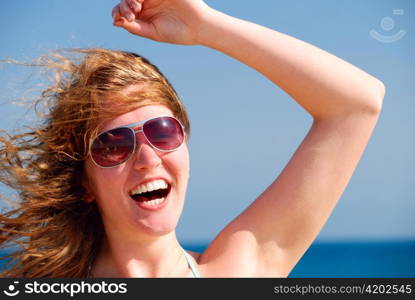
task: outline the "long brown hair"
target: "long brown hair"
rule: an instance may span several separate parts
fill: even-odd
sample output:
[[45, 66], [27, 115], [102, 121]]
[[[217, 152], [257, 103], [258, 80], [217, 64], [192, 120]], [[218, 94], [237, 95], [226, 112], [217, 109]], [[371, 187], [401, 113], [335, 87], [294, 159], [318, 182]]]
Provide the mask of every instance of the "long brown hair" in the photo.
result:
[[[53, 82], [42, 92], [36, 103], [37, 108], [44, 104], [47, 109], [42, 118], [42, 122], [27, 132], [13, 135], [4, 132], [0, 133], [0, 182], [18, 192], [18, 200], [14, 208], [0, 214], [0, 247], [17, 246], [12, 253], [0, 258], [9, 261], [1, 274], [4, 277], [87, 277], [88, 268], [102, 245], [105, 235], [103, 225], [95, 201], [91, 203], [84, 202], [85, 190], [83, 186], [84, 166], [84, 159], [88, 152], [90, 143], [97, 134], [99, 126], [105, 121], [142, 106], [153, 104], [166, 105], [184, 125], [189, 136], [189, 123], [186, 111], [170, 83], [157, 68], [144, 58], [134, 53], [101, 49], [73, 49], [49, 54], [30, 64], [47, 68], [52, 71]], [[108, 96], [117, 101], [108, 102]], [[126, 88], [136, 86], [135, 90]]]

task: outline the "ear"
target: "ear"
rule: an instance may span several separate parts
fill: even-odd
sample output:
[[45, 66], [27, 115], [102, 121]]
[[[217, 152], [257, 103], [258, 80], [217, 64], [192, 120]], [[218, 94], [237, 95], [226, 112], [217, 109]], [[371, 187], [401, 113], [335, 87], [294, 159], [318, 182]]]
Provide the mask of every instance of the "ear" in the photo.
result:
[[84, 197], [84, 201], [89, 204], [89, 203], [93, 203], [91, 202], [95, 201], [95, 197], [92, 191], [90, 183], [87, 176], [85, 175], [84, 175], [82, 180], [82, 184], [85, 190]]
[[95, 199], [95, 197], [90, 191], [86, 190], [85, 193], [84, 197], [84, 201], [89, 204], [90, 203], [92, 203]]

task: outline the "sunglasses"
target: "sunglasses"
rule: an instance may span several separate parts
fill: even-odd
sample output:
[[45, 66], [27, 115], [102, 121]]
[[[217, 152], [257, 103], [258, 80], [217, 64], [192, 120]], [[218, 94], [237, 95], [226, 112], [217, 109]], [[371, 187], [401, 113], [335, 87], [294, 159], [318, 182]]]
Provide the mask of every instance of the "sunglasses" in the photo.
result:
[[111, 168], [126, 162], [136, 150], [136, 134], [142, 132], [149, 145], [155, 149], [162, 152], [170, 152], [179, 148], [182, 144], [185, 138], [185, 134], [184, 127], [179, 120], [169, 116], [161, 116], [155, 118], [149, 119], [134, 123], [111, 129], [101, 133], [94, 139], [90, 149], [90, 155], [94, 163], [98, 166], [104, 168]]

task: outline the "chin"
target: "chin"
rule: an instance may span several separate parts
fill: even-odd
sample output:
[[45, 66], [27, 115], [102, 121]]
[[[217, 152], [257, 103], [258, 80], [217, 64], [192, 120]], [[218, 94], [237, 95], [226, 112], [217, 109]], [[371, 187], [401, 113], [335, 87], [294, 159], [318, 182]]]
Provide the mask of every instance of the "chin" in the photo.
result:
[[147, 235], [156, 237], [161, 236], [163, 236], [169, 234], [175, 230], [178, 223], [178, 217], [174, 217], [172, 216], [169, 218], [154, 218], [148, 219], [144, 221], [139, 222], [140, 229], [138, 229]]

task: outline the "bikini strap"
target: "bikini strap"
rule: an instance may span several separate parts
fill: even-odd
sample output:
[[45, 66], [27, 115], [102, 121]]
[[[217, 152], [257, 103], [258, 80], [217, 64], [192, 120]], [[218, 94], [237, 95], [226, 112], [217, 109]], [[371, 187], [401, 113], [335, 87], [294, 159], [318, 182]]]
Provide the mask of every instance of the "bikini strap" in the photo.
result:
[[184, 253], [184, 255], [189, 266], [195, 278], [201, 278], [201, 276], [191, 256], [183, 249]]

